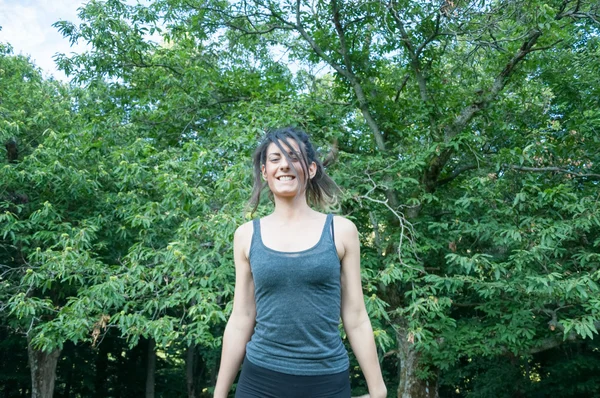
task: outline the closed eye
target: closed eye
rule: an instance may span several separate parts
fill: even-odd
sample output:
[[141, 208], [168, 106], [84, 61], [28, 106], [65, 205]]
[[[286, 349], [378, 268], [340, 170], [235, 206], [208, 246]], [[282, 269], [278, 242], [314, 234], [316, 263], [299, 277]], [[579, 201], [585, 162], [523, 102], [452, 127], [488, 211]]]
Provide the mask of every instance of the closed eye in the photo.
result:
[[[299, 158], [295, 156], [289, 156], [289, 159], [293, 162], [299, 162]], [[282, 159], [279, 157], [275, 157], [268, 160], [273, 163], [275, 163]]]

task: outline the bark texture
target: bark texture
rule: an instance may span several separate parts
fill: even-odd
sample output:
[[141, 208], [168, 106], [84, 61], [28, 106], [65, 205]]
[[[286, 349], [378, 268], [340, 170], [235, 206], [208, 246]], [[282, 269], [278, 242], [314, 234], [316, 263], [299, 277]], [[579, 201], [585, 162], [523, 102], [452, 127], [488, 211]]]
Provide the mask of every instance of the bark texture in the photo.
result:
[[397, 334], [398, 357], [399, 369], [399, 381], [397, 395], [398, 398], [439, 398], [437, 384], [437, 379], [431, 380], [422, 380], [417, 375], [421, 354], [413, 348], [413, 343], [409, 341], [407, 334], [404, 330], [400, 330]]
[[60, 349], [56, 349], [49, 352], [40, 351], [35, 349], [31, 346], [31, 341], [29, 341], [28, 348], [28, 357], [31, 374], [32, 386], [32, 398], [51, 398], [53, 397], [56, 374], [56, 367], [61, 351]]

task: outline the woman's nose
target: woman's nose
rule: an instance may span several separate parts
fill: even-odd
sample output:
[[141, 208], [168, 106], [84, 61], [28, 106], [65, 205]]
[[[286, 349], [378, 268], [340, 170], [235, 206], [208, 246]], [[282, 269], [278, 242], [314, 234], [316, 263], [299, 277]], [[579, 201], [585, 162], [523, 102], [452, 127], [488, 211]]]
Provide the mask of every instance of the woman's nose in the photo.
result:
[[283, 157], [282, 157], [280, 161], [280, 167], [281, 169], [285, 169], [289, 168], [289, 164], [287, 158]]

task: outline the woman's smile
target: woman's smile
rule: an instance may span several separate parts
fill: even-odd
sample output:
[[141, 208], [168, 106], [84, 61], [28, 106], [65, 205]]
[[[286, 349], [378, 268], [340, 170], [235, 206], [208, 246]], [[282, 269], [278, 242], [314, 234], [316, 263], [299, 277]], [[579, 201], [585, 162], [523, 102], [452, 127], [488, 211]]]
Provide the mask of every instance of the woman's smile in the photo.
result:
[[267, 181], [272, 192], [276, 195], [282, 195], [287, 197], [291, 194], [295, 195], [302, 194], [299, 191], [303, 185], [305, 171], [304, 171], [299, 157], [300, 149], [297, 143], [293, 142], [291, 148], [280, 142], [281, 148], [274, 143], [270, 144], [267, 150], [266, 162], [263, 166], [263, 178]]
[[282, 182], [284, 182], [291, 181], [295, 179], [295, 176], [287, 175], [283, 175], [285, 176], [281, 176], [277, 177], [278, 180]]

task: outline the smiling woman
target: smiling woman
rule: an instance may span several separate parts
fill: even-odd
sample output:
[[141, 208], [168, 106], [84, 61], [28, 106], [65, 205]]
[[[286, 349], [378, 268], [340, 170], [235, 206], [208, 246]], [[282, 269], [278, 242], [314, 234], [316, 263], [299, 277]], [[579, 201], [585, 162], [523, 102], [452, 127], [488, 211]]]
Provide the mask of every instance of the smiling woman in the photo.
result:
[[337, 185], [325, 172], [306, 133], [296, 128], [284, 128], [269, 132], [254, 154], [254, 190], [251, 200], [255, 212], [263, 190], [268, 188], [275, 207], [273, 213], [261, 219], [256, 219], [239, 227], [234, 235], [234, 254], [236, 277], [233, 310], [224, 332], [221, 365], [214, 396], [218, 398], [226, 397], [242, 362], [242, 370], [236, 390], [236, 398], [281, 397], [315, 398], [319, 397], [350, 398], [349, 359], [338, 330], [340, 316], [353, 351], [366, 378], [371, 398], [386, 397], [386, 391], [378, 361], [371, 324], [364, 305], [360, 275], [360, 253], [358, 235], [355, 225], [345, 218], [312, 210], [311, 205], [325, 208], [336, 200]]
[[266, 152], [267, 154], [265, 162], [261, 166], [261, 172], [262, 178], [266, 181], [269, 188], [272, 193], [278, 192], [281, 195], [287, 196], [292, 195], [296, 196], [306, 191], [306, 182], [314, 177], [317, 169], [316, 163], [313, 160], [308, 166], [306, 156], [301, 151], [296, 142], [286, 144], [277, 141], [271, 143], [267, 148]]
[[289, 127], [270, 131], [256, 150], [253, 158], [254, 176], [254, 184], [252, 196], [250, 202], [255, 212], [259, 204], [262, 193], [266, 188], [271, 189], [270, 196], [273, 192], [269, 180], [268, 170], [273, 170], [276, 174], [271, 179], [275, 178], [280, 181], [282, 176], [293, 179], [297, 179], [301, 189], [297, 193], [304, 193], [309, 205], [326, 208], [333, 204], [336, 199], [336, 194], [339, 190], [338, 186], [325, 172], [322, 164], [319, 160], [307, 134], [299, 129]]

